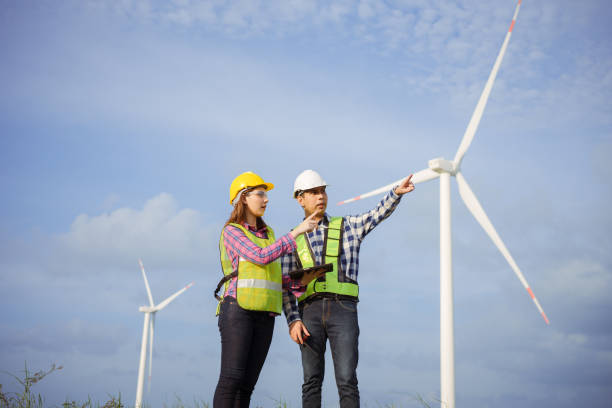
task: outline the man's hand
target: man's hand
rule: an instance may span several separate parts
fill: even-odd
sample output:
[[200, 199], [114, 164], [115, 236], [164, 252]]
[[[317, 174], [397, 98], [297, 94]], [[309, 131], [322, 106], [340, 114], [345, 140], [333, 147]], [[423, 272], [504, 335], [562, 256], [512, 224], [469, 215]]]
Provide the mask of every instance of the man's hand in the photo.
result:
[[303, 344], [307, 337], [311, 336], [306, 328], [300, 319], [291, 323], [289, 327], [289, 332], [291, 339], [299, 345]]
[[300, 284], [303, 286], [307, 286], [312, 280], [317, 279], [325, 275], [326, 274], [325, 270], [321, 269], [317, 269], [319, 270], [312, 271], [308, 273], [304, 273], [304, 274], [300, 280]]
[[411, 180], [413, 176], [413, 174], [411, 174], [398, 186], [394, 190], [396, 194], [400, 196], [404, 194], [408, 193], [414, 190], [415, 187]]

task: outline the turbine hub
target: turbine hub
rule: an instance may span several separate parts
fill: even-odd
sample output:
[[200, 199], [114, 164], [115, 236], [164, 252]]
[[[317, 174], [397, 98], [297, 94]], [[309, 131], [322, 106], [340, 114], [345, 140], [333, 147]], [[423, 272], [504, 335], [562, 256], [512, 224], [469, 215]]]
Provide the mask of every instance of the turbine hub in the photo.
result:
[[457, 169], [456, 168], [454, 162], [447, 160], [443, 158], [436, 158], [429, 161], [428, 164], [429, 168], [434, 171], [440, 173], [450, 173], [451, 175], [455, 175]]

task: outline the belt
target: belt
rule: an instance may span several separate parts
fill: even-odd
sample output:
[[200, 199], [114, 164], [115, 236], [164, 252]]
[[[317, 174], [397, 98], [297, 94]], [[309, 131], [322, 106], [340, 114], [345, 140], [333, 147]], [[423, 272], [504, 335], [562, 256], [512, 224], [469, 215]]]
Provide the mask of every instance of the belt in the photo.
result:
[[327, 292], [318, 292], [299, 302], [298, 306], [302, 307], [307, 304], [317, 300], [324, 299], [328, 299], [346, 301], [358, 302], [359, 301], [358, 297]]

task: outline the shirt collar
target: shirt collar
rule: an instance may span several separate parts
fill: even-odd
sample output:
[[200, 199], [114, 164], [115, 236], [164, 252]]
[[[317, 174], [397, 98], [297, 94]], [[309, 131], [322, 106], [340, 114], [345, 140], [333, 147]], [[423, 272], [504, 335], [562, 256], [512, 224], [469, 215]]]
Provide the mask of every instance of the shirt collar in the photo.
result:
[[329, 219], [330, 217], [328, 213], [326, 212], [325, 212], [323, 217], [320, 222], [320, 224], [324, 225], [328, 225], [329, 223]]
[[267, 227], [264, 226], [263, 228], [259, 229], [255, 228], [257, 227], [252, 226], [245, 222], [242, 223], [242, 224], [248, 231], [255, 232], [262, 232], [267, 230]]

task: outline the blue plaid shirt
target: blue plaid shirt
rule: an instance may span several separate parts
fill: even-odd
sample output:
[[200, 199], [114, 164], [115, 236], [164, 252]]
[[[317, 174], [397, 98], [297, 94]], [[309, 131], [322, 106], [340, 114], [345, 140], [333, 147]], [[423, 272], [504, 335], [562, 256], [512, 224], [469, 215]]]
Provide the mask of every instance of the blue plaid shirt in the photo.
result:
[[[341, 268], [346, 273], [347, 277], [357, 282], [359, 262], [359, 253], [361, 242], [368, 233], [395, 210], [401, 199], [392, 189], [378, 204], [374, 209], [359, 215], [344, 217], [344, 229], [342, 239], [342, 252], [340, 256]], [[329, 225], [329, 216], [326, 212], [319, 225], [323, 227], [306, 234], [315, 256], [315, 263], [318, 265], [322, 264], [322, 257], [324, 234], [323, 229]], [[291, 291], [283, 290], [283, 308], [288, 324], [300, 319], [296, 297]], [[288, 272], [299, 268], [296, 260], [297, 252], [283, 255], [281, 259], [282, 270], [283, 274], [288, 274]]]

